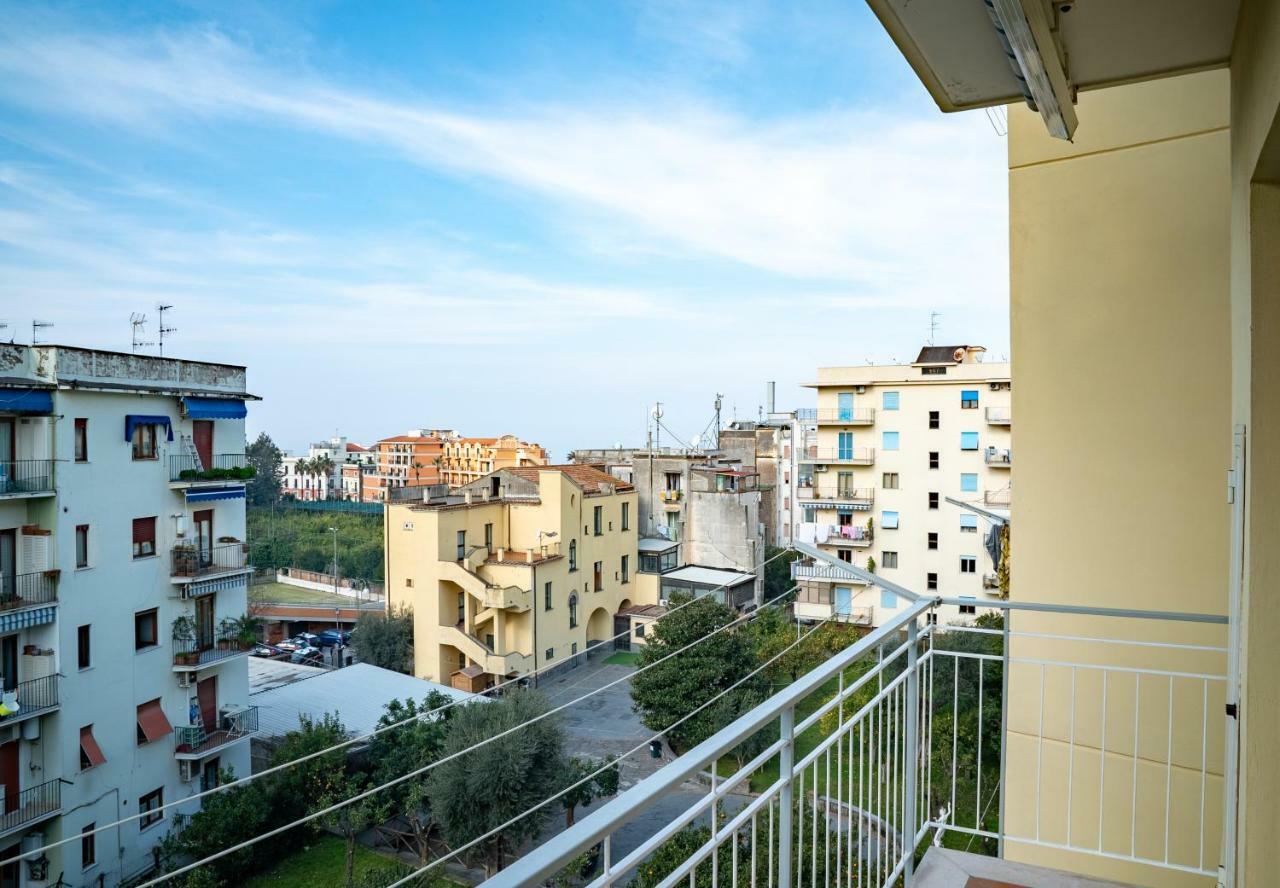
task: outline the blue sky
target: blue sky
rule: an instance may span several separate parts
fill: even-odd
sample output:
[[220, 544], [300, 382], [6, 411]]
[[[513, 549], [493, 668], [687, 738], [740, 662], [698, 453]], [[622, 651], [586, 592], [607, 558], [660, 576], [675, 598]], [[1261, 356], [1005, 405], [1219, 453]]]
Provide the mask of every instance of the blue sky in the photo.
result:
[[130, 313], [173, 302], [171, 354], [246, 364], [258, 395], [249, 423], [291, 449], [336, 431], [364, 441], [425, 425], [485, 435], [514, 432], [563, 454], [572, 447], [642, 442], [646, 406], [662, 400], [671, 430], [690, 437], [705, 427], [716, 391], [725, 393], [726, 417], [754, 418], [768, 379], [777, 380], [781, 406], [812, 405], [812, 394], [796, 386], [822, 365], [911, 358], [927, 334], [930, 309], [941, 313], [940, 340], [986, 344], [995, 358], [1008, 352], [1005, 145], [982, 114], [940, 115], [861, 0], [798, 3], [587, 0], [580, 2], [188, 2], [31, 5], [0, 1], [0, 316], [27, 342], [32, 315], [56, 322], [48, 340], [128, 350]]

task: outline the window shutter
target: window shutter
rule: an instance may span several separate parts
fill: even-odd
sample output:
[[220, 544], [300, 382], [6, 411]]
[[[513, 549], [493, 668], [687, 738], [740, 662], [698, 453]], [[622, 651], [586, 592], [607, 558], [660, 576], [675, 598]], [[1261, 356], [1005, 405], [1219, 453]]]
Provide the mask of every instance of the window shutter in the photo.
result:
[[133, 520], [133, 537], [132, 542], [136, 544], [146, 541], [153, 541], [155, 538], [155, 533], [156, 517], [150, 517], [148, 518], [139, 518]]

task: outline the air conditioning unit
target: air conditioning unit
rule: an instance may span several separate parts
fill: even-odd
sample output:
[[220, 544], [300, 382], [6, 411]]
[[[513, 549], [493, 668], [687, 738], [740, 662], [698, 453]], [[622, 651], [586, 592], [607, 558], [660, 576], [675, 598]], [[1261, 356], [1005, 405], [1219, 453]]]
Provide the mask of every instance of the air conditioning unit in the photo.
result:
[[814, 473], [824, 473], [828, 471], [827, 465], [823, 464], [815, 464], [813, 469]]
[[867, 387], [864, 385], [856, 385], [855, 388], [855, 393], [860, 394], [865, 394]]
[[192, 672], [187, 672], [185, 671], [177, 673], [178, 677], [178, 687], [185, 689], [192, 687], [195, 683], [196, 679], [196, 674]]
[[197, 762], [190, 760], [179, 760], [179, 772], [180, 780], [185, 783], [191, 783], [196, 776]]
[[989, 384], [989, 389], [992, 391], [997, 391], [1001, 390], [1001, 384], [997, 382], [993, 382]]

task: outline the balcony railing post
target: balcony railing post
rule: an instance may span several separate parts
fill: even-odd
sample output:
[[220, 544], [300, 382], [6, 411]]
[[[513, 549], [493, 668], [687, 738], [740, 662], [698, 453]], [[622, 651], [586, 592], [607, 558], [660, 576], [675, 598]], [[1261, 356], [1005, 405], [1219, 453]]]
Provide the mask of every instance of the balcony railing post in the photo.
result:
[[914, 875], [914, 855], [917, 831], [916, 792], [919, 761], [918, 715], [919, 705], [919, 679], [917, 662], [918, 628], [916, 618], [907, 623], [906, 708], [905, 742], [907, 759], [904, 778], [904, 831], [904, 885], [912, 886]]
[[1007, 607], [1003, 613], [1002, 642], [1002, 687], [1000, 737], [1000, 774], [998, 786], [999, 797], [998, 801], [997, 850], [997, 857], [1004, 858], [1005, 840], [1004, 830], [1005, 826], [1007, 747], [1007, 725], [1010, 675], [1010, 641], [1012, 609]]
[[794, 731], [795, 715], [793, 707], [788, 707], [782, 711], [780, 719], [780, 738], [783, 744], [779, 754], [779, 771], [783, 783], [779, 789], [778, 888], [792, 888], [792, 822], [794, 803], [793, 795], [794, 765]]

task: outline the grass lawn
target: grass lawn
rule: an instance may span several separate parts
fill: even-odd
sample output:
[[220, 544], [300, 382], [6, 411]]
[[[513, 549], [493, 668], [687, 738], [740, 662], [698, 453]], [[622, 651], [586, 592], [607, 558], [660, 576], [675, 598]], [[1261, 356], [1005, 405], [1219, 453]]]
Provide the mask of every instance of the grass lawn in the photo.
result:
[[639, 658], [639, 654], [627, 651], [618, 651], [605, 659], [604, 664], [631, 666], [635, 666]]
[[[306, 847], [282, 859], [274, 868], [251, 879], [246, 884], [246, 888], [283, 888], [302, 885], [341, 885], [345, 862], [345, 846], [343, 840], [335, 836], [326, 835], [316, 839]], [[393, 861], [361, 845], [356, 845], [355, 872], [356, 876], [391, 865]]]
[[349, 607], [355, 606], [356, 599], [346, 596], [280, 583], [268, 583], [249, 587], [248, 596], [250, 603], [281, 603], [310, 604]]

